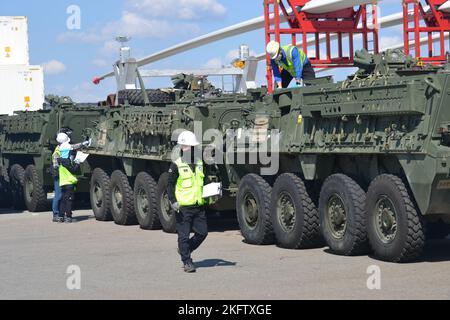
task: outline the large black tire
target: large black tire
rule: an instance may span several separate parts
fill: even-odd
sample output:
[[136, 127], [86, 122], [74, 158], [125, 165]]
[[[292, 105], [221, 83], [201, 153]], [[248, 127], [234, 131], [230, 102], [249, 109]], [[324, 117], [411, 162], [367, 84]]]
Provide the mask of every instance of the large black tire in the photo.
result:
[[392, 175], [385, 174], [377, 177], [371, 184], [368, 191], [366, 204], [368, 231], [369, 240], [377, 258], [387, 261], [394, 262], [408, 262], [416, 259], [421, 255], [425, 242], [424, 224], [403, 181], [399, 177]]
[[326, 179], [322, 187], [319, 200], [319, 213], [322, 232], [325, 241], [333, 253], [346, 256], [355, 255], [366, 254], [369, 250], [366, 227], [366, 214], [365, 207], [366, 197], [365, 193], [359, 185], [349, 177], [343, 174], [334, 174]]
[[138, 222], [141, 228], [147, 230], [155, 230], [161, 228], [161, 224], [159, 220], [157, 205], [156, 196], [157, 183], [152, 176], [145, 172], [140, 172], [136, 178], [134, 185], [134, 206]]
[[12, 205], [11, 196], [10, 183], [10, 179], [8, 173], [6, 169], [2, 167], [0, 170], [0, 208], [8, 208]]
[[118, 171], [114, 171], [111, 177], [110, 190], [110, 207], [113, 218], [115, 223], [119, 225], [132, 225], [137, 223], [136, 216], [134, 210], [134, 206], [133, 191], [131, 187], [127, 176], [121, 171], [117, 170]]
[[292, 249], [307, 248], [316, 247], [322, 243], [322, 239], [320, 229], [319, 217], [317, 209], [309, 195], [301, 178], [291, 173], [285, 173], [278, 177], [272, 189], [271, 212], [271, 220], [277, 243], [280, 247]]
[[30, 212], [38, 212], [47, 211], [48, 207], [47, 195], [43, 187], [43, 183], [39, 176], [35, 166], [30, 164], [25, 170], [24, 181], [24, 196], [25, 204], [27, 208]]
[[[125, 90], [119, 91], [118, 99], [118, 103], [122, 105], [128, 100], [129, 104], [136, 106], [141, 106], [145, 105], [144, 98], [141, 89], [137, 89], [135, 90]], [[166, 103], [175, 101], [175, 98], [174, 94], [168, 93], [160, 90], [146, 89], [149, 99], [150, 103]]]
[[96, 220], [101, 221], [109, 221], [113, 220], [110, 208], [110, 178], [106, 172], [100, 168], [96, 168], [93, 172], [91, 177], [90, 188], [90, 199], [91, 207], [94, 213]]
[[167, 193], [168, 179], [168, 173], [164, 173], [160, 176], [156, 190], [157, 211], [162, 228], [166, 233], [177, 233], [176, 226], [176, 214], [171, 207], [170, 204]]
[[240, 226], [241, 233], [247, 243], [258, 245], [274, 244], [275, 238], [270, 217], [271, 187], [262, 177], [255, 174], [248, 174], [239, 182], [236, 204], [238, 221]]
[[24, 181], [25, 171], [23, 167], [15, 163], [11, 168], [9, 174], [11, 186], [11, 193], [12, 207], [16, 210], [25, 210], [24, 187]]

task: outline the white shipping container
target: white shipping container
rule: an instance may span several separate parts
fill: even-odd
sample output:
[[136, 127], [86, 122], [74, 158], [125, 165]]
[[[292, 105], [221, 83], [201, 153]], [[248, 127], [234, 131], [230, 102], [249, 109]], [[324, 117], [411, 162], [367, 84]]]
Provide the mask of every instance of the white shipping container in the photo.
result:
[[29, 65], [28, 29], [28, 22], [27, 17], [22, 16], [12, 17], [0, 16], [0, 65]]
[[44, 81], [43, 70], [41, 66], [0, 66], [0, 114], [13, 114], [14, 111], [33, 111], [42, 109], [45, 97], [44, 94]]

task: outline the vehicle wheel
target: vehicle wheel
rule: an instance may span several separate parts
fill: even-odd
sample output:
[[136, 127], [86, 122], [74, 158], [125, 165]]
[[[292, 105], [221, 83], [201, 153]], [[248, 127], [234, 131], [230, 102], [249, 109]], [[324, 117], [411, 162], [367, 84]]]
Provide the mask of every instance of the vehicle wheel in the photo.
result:
[[320, 222], [323, 236], [327, 244], [334, 253], [341, 255], [357, 255], [367, 253], [369, 250], [366, 227], [366, 216], [365, 205], [366, 197], [365, 193], [362, 189], [354, 180], [343, 174], [336, 174], [327, 178], [322, 187], [319, 200], [319, 208]]
[[47, 195], [43, 187], [43, 182], [42, 182], [34, 165], [30, 165], [25, 169], [24, 182], [24, 192], [25, 196], [24, 198], [27, 209], [31, 212], [37, 212], [46, 211], [48, 203], [47, 199]]
[[11, 193], [12, 195], [11, 199], [13, 208], [17, 210], [25, 210], [24, 189], [24, 181], [25, 171], [22, 166], [18, 165], [19, 164], [15, 164], [11, 167], [10, 171]]
[[159, 229], [161, 226], [158, 215], [156, 196], [157, 183], [155, 181], [152, 176], [145, 172], [140, 172], [135, 180], [134, 189], [134, 205], [138, 222], [142, 229], [151, 230]]
[[321, 236], [318, 211], [306, 190], [304, 183], [299, 177], [291, 173], [281, 174], [276, 181], [272, 189], [271, 212], [271, 220], [277, 243], [280, 247], [292, 249], [305, 248], [310, 248], [321, 244]]
[[450, 224], [447, 224], [442, 221], [438, 221], [440, 222], [428, 222], [426, 225], [426, 239], [443, 239], [450, 235]]
[[274, 235], [270, 217], [271, 189], [270, 185], [261, 177], [255, 174], [248, 174], [241, 180], [239, 184], [236, 202], [237, 214], [238, 220], [242, 234], [247, 243], [259, 245], [272, 244], [274, 243]]
[[157, 187], [156, 192], [157, 210], [160, 222], [163, 230], [168, 233], [176, 233], [176, 220], [175, 213], [171, 207], [171, 206], [167, 192], [168, 180], [168, 173], [163, 173], [160, 177]]
[[377, 177], [370, 185], [367, 196], [367, 212], [368, 234], [371, 245], [377, 257], [383, 260], [393, 262], [407, 262], [415, 259], [421, 255], [425, 243], [424, 226], [422, 220], [418, 213], [405, 185], [399, 177], [385, 174]]
[[90, 199], [91, 207], [94, 213], [96, 220], [101, 221], [109, 221], [113, 220], [110, 208], [110, 178], [106, 172], [100, 168], [96, 168], [93, 172], [91, 177], [90, 188]]
[[12, 204], [11, 200], [10, 183], [10, 179], [6, 169], [1, 167], [0, 172], [0, 208], [9, 208]]
[[111, 177], [110, 190], [110, 201], [111, 205], [110, 207], [113, 218], [116, 224], [121, 225], [131, 225], [137, 223], [136, 216], [134, 210], [134, 206], [133, 191], [131, 187], [127, 176], [121, 171], [118, 170], [113, 173]]

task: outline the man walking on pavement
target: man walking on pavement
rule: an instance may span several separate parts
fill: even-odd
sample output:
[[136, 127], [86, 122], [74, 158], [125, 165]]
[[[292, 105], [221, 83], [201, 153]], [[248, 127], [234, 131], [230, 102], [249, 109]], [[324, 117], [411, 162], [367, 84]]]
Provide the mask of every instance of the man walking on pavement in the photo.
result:
[[[315, 79], [315, 72], [307, 56], [303, 51], [292, 45], [282, 46], [276, 41], [270, 41], [265, 50], [270, 57], [274, 77], [277, 88], [287, 88], [292, 80], [294, 78], [298, 86], [301, 84], [301, 80], [308, 80]], [[280, 72], [280, 68], [283, 70]]]
[[[191, 253], [197, 249], [204, 241], [208, 235], [208, 231], [206, 215], [206, 205], [210, 203], [210, 199], [203, 199], [204, 173], [204, 164], [202, 159], [195, 156], [195, 148], [200, 144], [194, 134], [189, 131], [184, 131], [179, 135], [178, 144], [181, 149], [180, 157], [172, 164], [169, 170], [168, 186], [167, 190], [172, 209], [175, 211], [176, 217], [178, 237], [178, 251], [184, 266], [184, 271], [190, 273], [197, 271], [191, 257]], [[195, 232], [194, 237], [190, 238], [191, 229]]]

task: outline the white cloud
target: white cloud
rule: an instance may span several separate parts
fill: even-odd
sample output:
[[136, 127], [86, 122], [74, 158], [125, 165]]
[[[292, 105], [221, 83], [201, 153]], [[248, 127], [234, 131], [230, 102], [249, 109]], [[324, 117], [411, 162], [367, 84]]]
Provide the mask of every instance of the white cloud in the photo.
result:
[[93, 32], [91, 33], [72, 31], [68, 32], [66, 32], [61, 34], [57, 36], [57, 41], [61, 43], [78, 42], [93, 44], [97, 43], [103, 40], [103, 38], [100, 34]]
[[109, 23], [102, 29], [102, 34], [106, 37], [111, 38], [120, 35], [142, 38], [152, 38], [161, 39], [166, 37], [176, 30], [165, 20], [147, 19], [135, 13], [124, 11], [120, 20]]
[[[239, 49], [232, 49], [234, 50], [230, 50], [225, 57], [226, 60], [228, 64], [232, 62], [234, 60], [238, 58], [239, 58]], [[251, 50], [250, 51], [250, 56], [255, 56], [257, 55], [255, 51]]]
[[[55, 94], [62, 94], [64, 92], [65, 88], [65, 86], [60, 84], [56, 84], [58, 85], [53, 85], [49, 87], [48, 92]], [[46, 88], [47, 90], [47, 85]]]
[[380, 38], [380, 46], [382, 50], [386, 48], [393, 47], [391, 46], [401, 45], [403, 44], [403, 40], [401, 37], [397, 36], [385, 36]]
[[222, 4], [216, 0], [128, 0], [127, 5], [129, 9], [137, 12], [141, 12], [152, 17], [167, 17], [176, 18], [184, 20], [195, 20], [207, 18], [213, 18], [222, 17], [227, 13], [227, 9]]
[[43, 63], [42, 65], [45, 73], [49, 75], [55, 75], [63, 73], [66, 69], [66, 66], [61, 62], [57, 60], [51, 60], [51, 61]]
[[197, 24], [191, 23], [171, 23], [167, 20], [151, 18], [147, 18], [138, 13], [128, 11], [124, 11], [120, 19], [116, 21], [112, 21], [103, 26], [100, 30], [91, 30], [88, 32], [66, 32], [58, 36], [57, 40], [62, 43], [79, 42], [90, 44], [98, 44], [103, 43], [102, 53], [106, 53], [110, 50], [116, 53], [120, 46], [114, 39], [118, 36], [129, 36], [133, 38], [152, 39], [163, 39], [172, 36], [189, 35], [198, 34], [201, 30]]
[[111, 40], [105, 40], [105, 41], [99, 51], [100, 51], [101, 54], [105, 56], [112, 56], [110, 55], [118, 56], [120, 47], [120, 45], [117, 41]]
[[104, 59], [94, 59], [92, 62], [92, 64], [98, 67], [105, 67], [111, 65], [110, 61], [108, 61]]
[[222, 60], [219, 58], [213, 58], [206, 62], [203, 66], [203, 68], [213, 69], [217, 69], [222, 68]]
[[78, 102], [91, 103], [96, 103], [106, 99], [106, 95], [105, 92], [108, 92], [108, 85], [104, 86], [100, 88], [96, 86], [90, 82], [83, 82], [73, 87], [70, 91], [70, 95], [74, 101]]
[[[203, 65], [202, 64], [202, 68], [214, 69], [218, 69], [223, 67], [224, 66], [230, 66], [233, 61], [238, 58], [239, 58], [239, 49], [233, 49], [228, 52], [223, 59], [220, 57], [216, 57], [209, 60]], [[250, 56], [256, 56], [256, 54], [254, 51], [250, 51]]]

